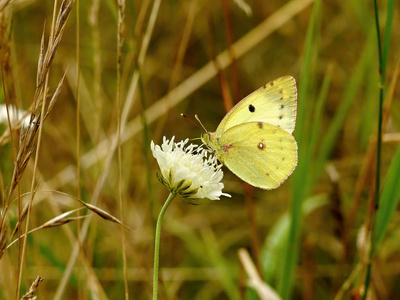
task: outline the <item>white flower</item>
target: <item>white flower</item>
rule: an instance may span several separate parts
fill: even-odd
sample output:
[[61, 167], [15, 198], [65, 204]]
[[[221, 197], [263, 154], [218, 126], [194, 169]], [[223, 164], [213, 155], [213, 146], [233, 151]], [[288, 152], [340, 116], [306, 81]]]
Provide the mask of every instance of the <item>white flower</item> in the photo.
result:
[[151, 150], [159, 165], [161, 171], [160, 180], [171, 192], [183, 198], [207, 198], [211, 200], [219, 200], [221, 196], [225, 196], [230, 197], [230, 195], [222, 192], [224, 185], [220, 182], [224, 176], [220, 166], [217, 166], [215, 157], [207, 151], [196, 145], [191, 144], [185, 148], [189, 139], [174, 144], [174, 137], [169, 141], [164, 137], [161, 147], [151, 142]]
[[[19, 121], [21, 122], [22, 126], [27, 127], [29, 126], [30, 118], [30, 116], [24, 116], [27, 115], [27, 112], [22, 110], [18, 110], [13, 106], [9, 105], [8, 109], [10, 120], [11, 125], [13, 125]], [[0, 123], [8, 124], [7, 108], [5, 104], [1, 104], [0, 107]]]

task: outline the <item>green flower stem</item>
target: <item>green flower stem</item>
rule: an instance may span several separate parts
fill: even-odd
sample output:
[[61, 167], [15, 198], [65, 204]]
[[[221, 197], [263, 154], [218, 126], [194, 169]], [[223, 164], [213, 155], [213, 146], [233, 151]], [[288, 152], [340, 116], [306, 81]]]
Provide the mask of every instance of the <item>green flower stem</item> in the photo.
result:
[[153, 282], [153, 300], [157, 300], [158, 294], [158, 282], [159, 262], [160, 239], [161, 233], [161, 225], [163, 217], [169, 205], [175, 197], [177, 195], [173, 193], [170, 193], [159, 214], [157, 221], [156, 229], [155, 234], [155, 240], [154, 261]]

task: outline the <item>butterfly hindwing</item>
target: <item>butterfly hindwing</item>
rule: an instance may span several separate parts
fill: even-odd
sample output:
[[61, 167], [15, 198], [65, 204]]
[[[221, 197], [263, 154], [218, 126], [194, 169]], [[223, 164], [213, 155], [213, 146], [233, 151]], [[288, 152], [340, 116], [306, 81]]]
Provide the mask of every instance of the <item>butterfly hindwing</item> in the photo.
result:
[[219, 138], [218, 142], [223, 150], [217, 153], [219, 159], [235, 174], [243, 180], [254, 186], [265, 189], [272, 189], [278, 187], [293, 171], [297, 163], [297, 145], [295, 140], [290, 133], [277, 126], [261, 122], [250, 122], [237, 125], [230, 128]]
[[291, 134], [295, 128], [297, 92], [295, 81], [293, 77], [289, 76], [285, 76], [270, 82], [245, 98], [236, 105], [224, 118], [221, 122], [216, 131], [216, 135], [220, 136], [230, 128], [242, 123], [251, 122], [262, 122], [271, 124], [282, 128]]

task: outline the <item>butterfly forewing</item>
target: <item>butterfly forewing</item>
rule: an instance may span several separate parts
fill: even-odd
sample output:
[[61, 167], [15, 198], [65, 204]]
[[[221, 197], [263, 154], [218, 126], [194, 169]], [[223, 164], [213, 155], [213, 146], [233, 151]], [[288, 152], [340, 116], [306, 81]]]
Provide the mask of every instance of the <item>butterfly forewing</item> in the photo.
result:
[[254, 186], [265, 189], [272, 189], [278, 187], [293, 171], [297, 163], [297, 145], [295, 140], [290, 133], [277, 126], [261, 122], [249, 122], [230, 127], [219, 139], [219, 143], [223, 151], [218, 154], [219, 159], [234, 173], [243, 180]]
[[216, 131], [216, 135], [220, 136], [230, 128], [242, 123], [251, 122], [262, 122], [271, 124], [282, 128], [291, 134], [295, 128], [297, 92], [296, 85], [294, 78], [290, 76], [285, 76], [270, 82], [245, 98], [236, 105], [224, 118], [221, 122]]

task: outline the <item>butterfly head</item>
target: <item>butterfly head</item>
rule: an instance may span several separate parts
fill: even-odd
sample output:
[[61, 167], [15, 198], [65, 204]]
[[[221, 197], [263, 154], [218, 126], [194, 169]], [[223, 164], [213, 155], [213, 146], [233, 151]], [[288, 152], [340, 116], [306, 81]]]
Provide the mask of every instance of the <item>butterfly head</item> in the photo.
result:
[[213, 133], [205, 132], [207, 133], [203, 133], [201, 136], [201, 139], [203, 143], [204, 144], [208, 146], [210, 145], [210, 142], [212, 138], [211, 139], [211, 134]]
[[218, 139], [215, 133], [207, 132], [203, 134], [202, 133], [201, 139], [203, 143], [204, 144], [208, 147], [210, 151], [219, 153], [218, 152]]

